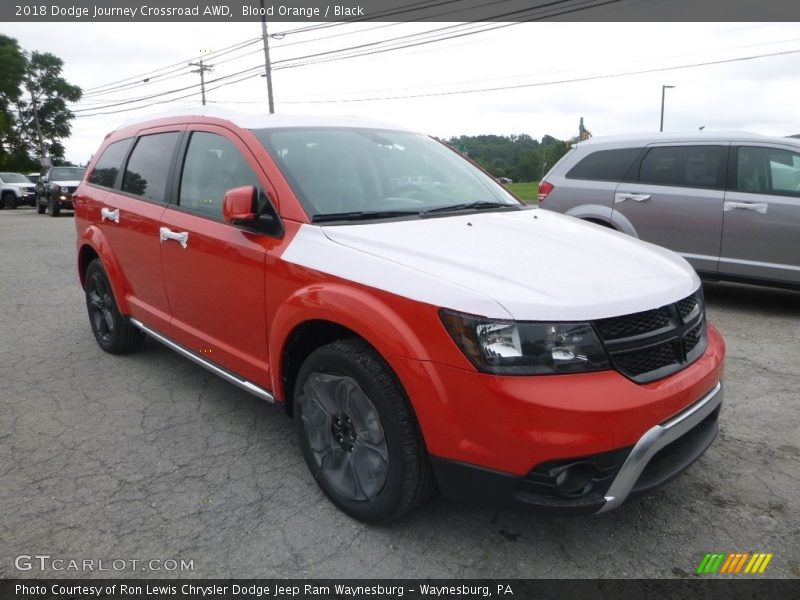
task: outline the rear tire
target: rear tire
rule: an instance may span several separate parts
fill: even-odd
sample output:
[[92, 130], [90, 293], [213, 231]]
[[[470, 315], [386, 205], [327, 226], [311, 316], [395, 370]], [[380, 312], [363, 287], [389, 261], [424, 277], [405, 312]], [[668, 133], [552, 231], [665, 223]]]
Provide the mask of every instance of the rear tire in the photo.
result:
[[419, 427], [405, 393], [391, 368], [376, 351], [363, 340], [352, 338], [331, 343], [312, 352], [299, 371], [295, 388], [294, 407], [299, 441], [307, 464], [319, 486], [335, 505], [352, 517], [367, 522], [389, 522], [414, 509], [429, 496], [433, 488], [433, 476]]
[[146, 335], [140, 330], [129, 323], [119, 312], [108, 277], [99, 259], [94, 259], [87, 268], [85, 278], [85, 293], [90, 322], [94, 335], [98, 343], [103, 350], [112, 354], [119, 354], [128, 353], [138, 349], [142, 344]]

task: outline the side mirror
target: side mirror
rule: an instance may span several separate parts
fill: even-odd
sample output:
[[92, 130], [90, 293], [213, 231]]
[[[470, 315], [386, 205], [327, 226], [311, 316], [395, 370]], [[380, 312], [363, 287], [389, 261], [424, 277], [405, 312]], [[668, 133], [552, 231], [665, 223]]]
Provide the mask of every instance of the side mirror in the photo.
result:
[[257, 219], [256, 205], [257, 191], [254, 186], [243, 186], [228, 190], [225, 194], [222, 208], [223, 218], [226, 223], [238, 225], [252, 224]]

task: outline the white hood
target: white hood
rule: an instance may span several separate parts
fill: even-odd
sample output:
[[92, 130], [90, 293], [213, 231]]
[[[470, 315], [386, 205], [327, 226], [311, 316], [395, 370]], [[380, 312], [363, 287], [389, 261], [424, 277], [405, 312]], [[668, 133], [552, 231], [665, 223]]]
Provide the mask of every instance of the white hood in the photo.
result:
[[689, 296], [699, 285], [699, 279], [687, 262], [672, 252], [619, 233], [563, 215], [535, 209], [522, 211], [485, 213], [343, 226], [303, 226], [282, 257], [286, 260], [430, 304], [489, 317], [522, 320], [586, 320], [620, 315], [654, 308]]

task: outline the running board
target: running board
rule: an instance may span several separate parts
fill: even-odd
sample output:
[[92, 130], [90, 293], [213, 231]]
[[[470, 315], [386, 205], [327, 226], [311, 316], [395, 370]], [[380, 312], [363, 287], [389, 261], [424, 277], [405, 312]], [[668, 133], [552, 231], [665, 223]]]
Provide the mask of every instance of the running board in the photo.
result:
[[133, 318], [129, 318], [129, 322], [142, 331], [181, 355], [236, 386], [262, 399], [274, 404], [275, 399], [272, 393], [263, 388], [252, 383], [209, 361], [153, 330], [139, 321]]

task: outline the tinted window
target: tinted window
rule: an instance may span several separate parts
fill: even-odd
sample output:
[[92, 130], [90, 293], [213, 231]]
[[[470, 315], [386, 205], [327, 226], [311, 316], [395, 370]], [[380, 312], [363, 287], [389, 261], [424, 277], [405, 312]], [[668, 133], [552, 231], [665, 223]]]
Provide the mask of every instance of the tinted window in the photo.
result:
[[641, 151], [641, 148], [626, 148], [624, 149], [606, 150], [598, 151], [588, 155], [576, 165], [565, 176], [572, 179], [582, 179], [606, 181], [621, 181]]
[[800, 154], [783, 149], [760, 147], [739, 147], [737, 158], [737, 181], [736, 190], [744, 192], [800, 196]]
[[96, 163], [88, 178], [88, 182], [97, 185], [105, 187], [113, 187], [118, 173], [126, 154], [134, 139], [130, 138], [129, 139], [118, 141], [108, 146]]
[[166, 198], [167, 179], [170, 165], [180, 133], [175, 132], [156, 134], [140, 137], [129, 159], [122, 183], [122, 190], [145, 198], [163, 202]]
[[192, 134], [184, 163], [180, 189], [179, 203], [181, 207], [210, 217], [222, 218], [222, 203], [225, 193], [230, 189], [243, 186], [251, 186], [260, 187], [258, 179], [245, 159], [232, 143], [220, 135], [203, 132], [196, 132]]
[[688, 187], [722, 188], [722, 156], [723, 148], [719, 146], [672, 146], [668, 147], [657, 147], [650, 150], [642, 161], [639, 176], [639, 182], [651, 184]]

